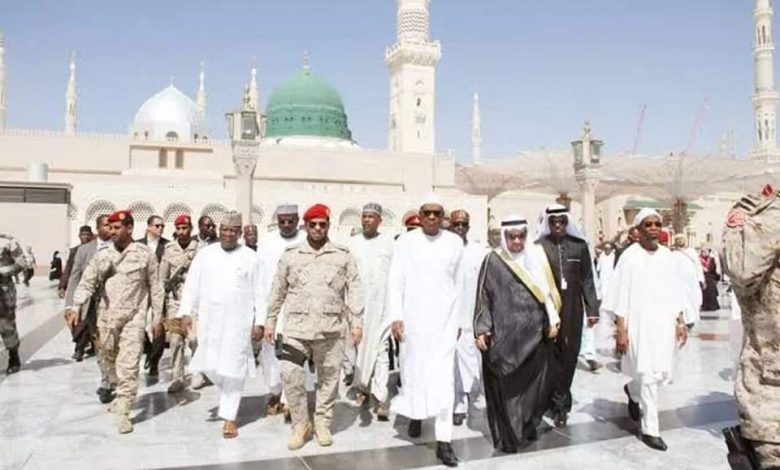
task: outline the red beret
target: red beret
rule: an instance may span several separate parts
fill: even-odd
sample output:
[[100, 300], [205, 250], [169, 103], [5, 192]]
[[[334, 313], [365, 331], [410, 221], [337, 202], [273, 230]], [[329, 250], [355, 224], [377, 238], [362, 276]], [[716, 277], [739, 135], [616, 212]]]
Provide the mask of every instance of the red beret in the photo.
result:
[[310, 220], [317, 218], [324, 218], [329, 220], [330, 215], [330, 211], [328, 207], [322, 204], [315, 204], [306, 210], [303, 216], [303, 220], [307, 222]]
[[665, 231], [666, 230], [661, 230], [658, 235], [658, 239], [660, 243], [665, 244], [669, 243], [670, 236], [669, 232]]
[[120, 210], [114, 212], [109, 215], [107, 221], [111, 223], [122, 221], [131, 216], [131, 210]]
[[412, 214], [408, 216], [407, 216], [405, 220], [404, 221], [404, 225], [406, 226], [414, 224], [419, 225], [421, 225], [421, 221], [418, 215], [416, 214]]
[[192, 224], [190, 215], [186, 214], [180, 214], [175, 218], [174, 222], [174, 226], [184, 225], [188, 225], [191, 226]]

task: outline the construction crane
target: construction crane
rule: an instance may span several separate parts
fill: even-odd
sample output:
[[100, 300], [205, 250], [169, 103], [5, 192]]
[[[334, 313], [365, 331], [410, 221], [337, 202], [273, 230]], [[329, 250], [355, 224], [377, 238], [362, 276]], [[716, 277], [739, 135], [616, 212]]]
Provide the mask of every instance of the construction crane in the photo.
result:
[[636, 155], [640, 141], [641, 141], [642, 134], [645, 118], [647, 108], [647, 104], [643, 104], [641, 108], [634, 140], [630, 155]]
[[709, 98], [705, 97], [699, 108], [698, 108], [689, 138], [688, 144], [682, 154], [689, 154], [693, 148], [695, 144], [699, 130], [703, 121], [705, 115], [709, 108]]

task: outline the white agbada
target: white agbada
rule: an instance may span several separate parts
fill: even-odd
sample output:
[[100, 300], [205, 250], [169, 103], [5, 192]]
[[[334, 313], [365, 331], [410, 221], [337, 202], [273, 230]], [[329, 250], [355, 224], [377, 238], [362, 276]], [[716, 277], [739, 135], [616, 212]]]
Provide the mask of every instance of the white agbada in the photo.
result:
[[618, 263], [602, 305], [602, 309], [624, 319], [628, 336], [628, 352], [624, 357], [622, 371], [631, 376], [642, 374], [662, 374], [666, 380], [671, 374], [676, 346], [675, 328], [677, 316], [684, 310], [684, 300], [676, 272], [677, 264], [669, 249], [660, 245], [655, 252], [646, 251], [639, 243], [635, 243], [625, 250]]
[[609, 254], [603, 253], [599, 256], [597, 266], [597, 271], [601, 293], [601, 298], [606, 297], [610, 282], [614, 273], [615, 267], [615, 252], [614, 250]]
[[257, 287], [266, 281], [261, 261], [251, 249], [240, 245], [232, 251], [224, 251], [218, 242], [200, 250], [194, 259], [183, 287], [181, 303], [176, 317], [194, 314], [198, 319], [198, 346], [190, 366], [193, 370], [204, 373], [218, 386], [233, 379], [243, 380], [247, 376], [255, 376], [254, 360], [251, 341], [252, 326], [264, 324], [267, 308], [266, 299]]
[[[268, 234], [260, 239], [258, 244], [257, 255], [267, 270], [262, 288], [267, 303], [270, 299], [271, 289], [278, 265], [279, 260], [286, 249], [306, 241], [307, 234], [301, 230], [294, 237], [284, 239], [278, 231]], [[282, 394], [281, 366], [275, 354], [275, 348], [266, 341], [262, 341], [263, 367], [263, 375], [272, 394], [277, 395]], [[276, 330], [276, 334], [281, 334], [283, 327], [283, 314], [280, 314]]]
[[685, 307], [683, 311], [686, 324], [698, 323], [700, 316], [700, 309], [702, 302], [702, 293], [701, 286], [704, 281], [703, 269], [695, 251], [685, 249], [672, 251], [676, 264], [676, 270], [685, 303]]
[[390, 321], [404, 321], [404, 341], [400, 344], [401, 356], [400, 360], [402, 385], [400, 392], [392, 401], [391, 411], [413, 419], [423, 419], [435, 416], [442, 419], [451, 419], [454, 396], [454, 358], [458, 329], [466, 326], [460, 305], [464, 290], [461, 284], [462, 277], [459, 272], [459, 263], [463, 249], [463, 240], [455, 234], [442, 230], [435, 236], [427, 236], [421, 228], [401, 235], [396, 243], [390, 270], [388, 289], [388, 310]]
[[381, 234], [371, 239], [366, 239], [362, 233], [349, 238], [348, 247], [350, 252], [356, 259], [363, 291], [364, 306], [363, 325], [363, 338], [357, 349], [355, 380], [357, 386], [365, 388], [370, 387], [372, 376], [379, 353], [384, 350], [383, 345], [390, 335], [391, 323], [387, 313], [387, 286], [389, 271], [393, 253], [394, 241], [392, 237]]
[[[458, 381], [456, 393], [469, 394], [479, 384], [481, 375], [481, 352], [475, 347], [473, 329], [473, 321], [477, 292], [477, 287], [480, 269], [483, 261], [489, 250], [478, 243], [468, 242], [464, 248], [461, 260], [460, 271], [464, 289], [461, 314], [463, 318], [462, 322], [466, 325], [457, 344], [456, 353], [456, 364]], [[467, 412], [462, 407], [455, 412]]]

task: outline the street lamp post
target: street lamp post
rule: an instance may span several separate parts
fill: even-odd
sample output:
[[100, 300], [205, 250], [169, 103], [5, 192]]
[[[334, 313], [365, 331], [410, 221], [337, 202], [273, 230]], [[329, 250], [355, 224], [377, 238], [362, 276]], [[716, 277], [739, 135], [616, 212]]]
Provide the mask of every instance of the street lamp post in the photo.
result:
[[242, 108], [225, 114], [228, 125], [228, 132], [231, 143], [232, 157], [237, 176], [236, 193], [236, 208], [242, 215], [245, 224], [252, 224], [253, 191], [252, 182], [259, 154], [260, 139], [263, 131], [261, 124], [262, 118], [252, 104], [247, 90], [245, 90]]
[[596, 243], [597, 226], [596, 199], [596, 190], [601, 177], [601, 165], [600, 160], [603, 141], [592, 139], [590, 123], [586, 120], [582, 139], [571, 143], [573, 149], [575, 177], [580, 187], [583, 228], [586, 236], [591, 243]]

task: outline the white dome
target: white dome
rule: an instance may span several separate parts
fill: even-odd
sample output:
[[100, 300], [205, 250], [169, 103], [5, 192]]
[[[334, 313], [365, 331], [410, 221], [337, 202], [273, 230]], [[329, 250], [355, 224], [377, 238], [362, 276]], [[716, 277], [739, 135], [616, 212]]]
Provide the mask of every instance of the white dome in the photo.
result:
[[166, 140], [189, 141], [204, 138], [206, 133], [205, 120], [202, 111], [196, 103], [172, 84], [144, 102], [136, 114], [133, 122], [132, 133], [139, 138], [147, 140]]

